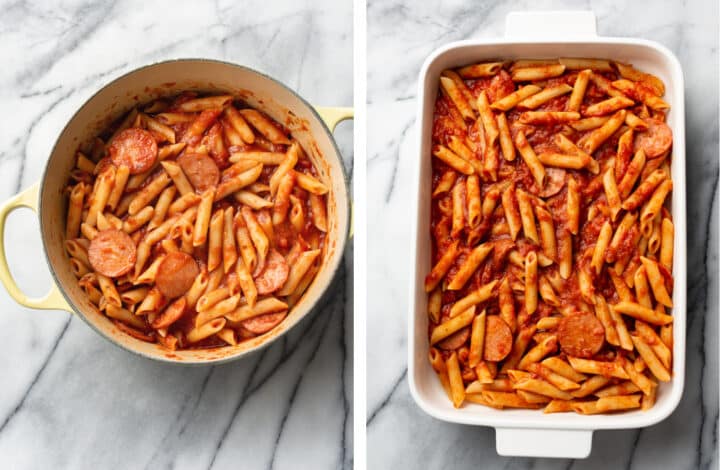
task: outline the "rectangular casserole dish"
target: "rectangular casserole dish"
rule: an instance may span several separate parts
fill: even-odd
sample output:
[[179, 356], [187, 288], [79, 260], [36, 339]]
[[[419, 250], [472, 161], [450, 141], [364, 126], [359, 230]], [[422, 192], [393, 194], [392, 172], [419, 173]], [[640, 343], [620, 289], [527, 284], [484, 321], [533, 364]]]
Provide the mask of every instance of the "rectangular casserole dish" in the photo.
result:
[[[682, 70], [678, 60], [667, 48], [655, 42], [631, 38], [606, 38], [597, 36], [595, 16], [592, 12], [529, 12], [525, 13], [510, 13], [506, 19], [506, 38], [460, 41], [446, 45], [429, 56], [421, 70], [419, 80], [417, 128], [419, 141], [413, 175], [415, 208], [413, 217], [409, 311], [409, 346], [408, 369], [410, 389], [414, 399], [425, 412], [438, 419], [462, 424], [492, 426], [496, 428], [496, 449], [500, 455], [575, 458], [585, 458], [590, 454], [593, 431], [597, 429], [621, 429], [646, 427], [665, 419], [677, 407], [683, 392], [685, 370], [686, 290], [686, 219], [684, 90]], [[641, 70], [657, 75], [666, 85], [665, 99], [671, 106], [667, 122], [673, 133], [672, 173], [673, 185], [671, 209], [675, 225], [673, 307], [674, 325], [673, 375], [671, 382], [659, 384], [656, 405], [647, 411], [638, 410], [608, 415], [580, 415], [573, 413], [542, 414], [542, 410], [507, 409], [499, 410], [469, 403], [457, 410], [452, 406], [428, 360], [429, 343], [428, 338], [427, 294], [424, 290], [424, 279], [431, 267], [430, 215], [431, 169], [431, 144], [434, 106], [439, 86], [439, 73], [448, 68], [495, 59], [533, 58], [537, 59], [558, 57], [601, 58], [629, 62]]]

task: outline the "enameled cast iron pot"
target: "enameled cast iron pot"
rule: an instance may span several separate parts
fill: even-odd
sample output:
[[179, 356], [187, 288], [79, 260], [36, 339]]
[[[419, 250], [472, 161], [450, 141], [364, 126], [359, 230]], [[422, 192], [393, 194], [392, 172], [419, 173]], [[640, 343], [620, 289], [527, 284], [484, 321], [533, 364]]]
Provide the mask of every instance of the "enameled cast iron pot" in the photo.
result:
[[[340, 154], [331, 132], [338, 122], [352, 117], [352, 110], [347, 108], [315, 108], [294, 92], [275, 79], [247, 67], [220, 61], [200, 59], [182, 59], [162, 62], [139, 68], [118, 78], [99, 90], [72, 117], [59, 136], [47, 161], [42, 180], [0, 205], [0, 279], [11, 296], [19, 303], [29, 308], [65, 310], [76, 314], [101, 335], [125, 349], [151, 359], [172, 363], [193, 364], [220, 363], [240, 358], [253, 351], [268, 345], [288, 331], [310, 312], [328, 288], [340, 265], [350, 226], [350, 203], [347, 180]], [[233, 94], [286, 126], [307, 152], [324, 183], [330, 187], [328, 198], [328, 229], [325, 250], [318, 273], [300, 301], [293, 307], [284, 321], [268, 333], [232, 346], [211, 349], [170, 351], [158, 345], [138, 340], [121, 331], [105, 316], [97, 311], [80, 287], [70, 268], [69, 259], [64, 248], [64, 239], [67, 198], [62, 194], [75, 160], [75, 155], [79, 145], [90, 140], [112, 122], [135, 106], [162, 96], [174, 95], [187, 90]], [[8, 269], [3, 236], [7, 214], [19, 207], [28, 207], [38, 214], [44, 251], [54, 282], [44, 298], [30, 298], [19, 289]]]

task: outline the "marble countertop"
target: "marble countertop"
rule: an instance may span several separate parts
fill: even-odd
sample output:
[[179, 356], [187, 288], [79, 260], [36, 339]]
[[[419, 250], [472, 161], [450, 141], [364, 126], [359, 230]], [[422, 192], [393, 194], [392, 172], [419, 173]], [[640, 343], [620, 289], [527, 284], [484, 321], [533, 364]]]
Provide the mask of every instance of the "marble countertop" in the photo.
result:
[[[310, 462], [315, 469], [352, 468], [352, 405], [352, 245], [330, 296], [316, 314], [275, 345], [245, 360], [221, 366], [191, 368], [159, 364], [124, 352], [93, 332], [83, 321], [66, 313], [33, 311], [20, 307], [0, 288], [0, 467], [16, 469], [110, 469], [161, 468], [188, 469], [293, 469]], [[269, 9], [266, 1], [164, 2], [71, 0], [67, 2], [0, 2], [0, 60], [0, 101], [3, 109], [0, 122], [0, 201], [39, 180], [49, 151], [66, 120], [95, 90], [118, 76], [141, 65], [165, 59], [185, 57], [217, 58], [244, 64], [275, 76], [315, 104], [352, 106], [352, 3], [328, 0], [312, 2], [274, 1]], [[13, 249], [8, 259], [19, 284], [31, 295], [42, 295], [51, 281], [41, 250], [36, 216], [26, 210], [11, 214], [5, 240]], [[348, 170], [352, 171], [352, 123], [343, 123], [335, 134]]]
[[[368, 1], [368, 143], [369, 219], [384, 230], [368, 230], [368, 338], [367, 427], [368, 469], [422, 468], [427, 469], [473, 468], [554, 469], [661, 468], [676, 469], [717, 468], [718, 375], [718, 258], [717, 205], [718, 155], [718, 3], [713, 0], [693, 2], [655, 1], [650, 9], [644, 2], [616, 1], [559, 1], [447, 2], [442, 9], [433, 2]], [[458, 39], [503, 36], [505, 15], [512, 10], [592, 9], [598, 17], [598, 34], [606, 36], [635, 36], [659, 41], [675, 52], [683, 66], [686, 84], [688, 215], [688, 313], [687, 371], [684, 398], [675, 412], [663, 423], [641, 430], [597, 431], [594, 435], [592, 455], [586, 460], [531, 459], [499, 457], [495, 450], [495, 434], [492, 428], [448, 424], [429, 417], [416, 405], [410, 395], [407, 378], [407, 286], [409, 274], [409, 171], [415, 158], [415, 125], [417, 76], [423, 60], [438, 46]]]

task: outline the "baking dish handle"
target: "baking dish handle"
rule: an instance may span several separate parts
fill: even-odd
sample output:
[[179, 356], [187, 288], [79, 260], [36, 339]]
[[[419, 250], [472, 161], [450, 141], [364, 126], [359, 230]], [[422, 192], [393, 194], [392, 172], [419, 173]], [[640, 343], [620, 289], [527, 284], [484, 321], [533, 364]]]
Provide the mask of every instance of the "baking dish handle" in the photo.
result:
[[499, 455], [508, 456], [539, 457], [568, 458], [585, 458], [589, 456], [592, 444], [592, 430], [533, 429], [521, 428], [496, 428], [496, 449]]
[[53, 283], [48, 294], [41, 298], [30, 298], [19, 288], [11, 274], [8, 266], [5, 248], [5, 225], [7, 216], [17, 208], [26, 207], [37, 213], [39, 196], [39, 182], [35, 184], [0, 205], [0, 280], [11, 297], [20, 304], [26, 307], [36, 309], [73, 311], [60, 292], [57, 286]]
[[595, 14], [591, 11], [531, 11], [527, 12], [511, 12], [506, 17], [505, 36], [515, 38], [530, 38], [534, 39], [543, 38], [596, 38], [597, 34]]
[[336, 126], [342, 121], [354, 118], [354, 109], [349, 107], [314, 107], [331, 132], [334, 132]]

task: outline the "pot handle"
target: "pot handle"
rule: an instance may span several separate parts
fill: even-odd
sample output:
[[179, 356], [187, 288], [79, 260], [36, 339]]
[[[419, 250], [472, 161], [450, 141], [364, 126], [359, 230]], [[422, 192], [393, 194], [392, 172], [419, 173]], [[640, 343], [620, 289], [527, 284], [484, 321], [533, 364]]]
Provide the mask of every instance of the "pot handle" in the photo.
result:
[[[354, 119], [354, 109], [349, 107], [314, 107], [331, 132], [333, 132], [339, 123], [345, 120]], [[354, 234], [354, 204], [351, 204], [351, 215], [349, 236], [352, 237]]]
[[314, 107], [331, 132], [333, 132], [338, 124], [343, 121], [354, 118], [354, 109], [349, 107]]
[[6, 219], [10, 212], [21, 207], [27, 207], [37, 213], [39, 196], [39, 182], [35, 184], [3, 203], [0, 207], [0, 280], [11, 297], [20, 304], [33, 309], [73, 311], [59, 290], [56, 284], [52, 284], [49, 293], [41, 298], [30, 298], [19, 288], [10, 272], [6, 256], [4, 235]]
[[496, 449], [499, 455], [508, 456], [539, 457], [566, 458], [587, 458], [591, 452], [593, 430], [542, 429], [514, 428], [496, 428]]
[[519, 12], [510, 12], [506, 17], [505, 36], [515, 38], [530, 38], [534, 39], [545, 38], [597, 38], [595, 14], [591, 11], [535, 11]]

